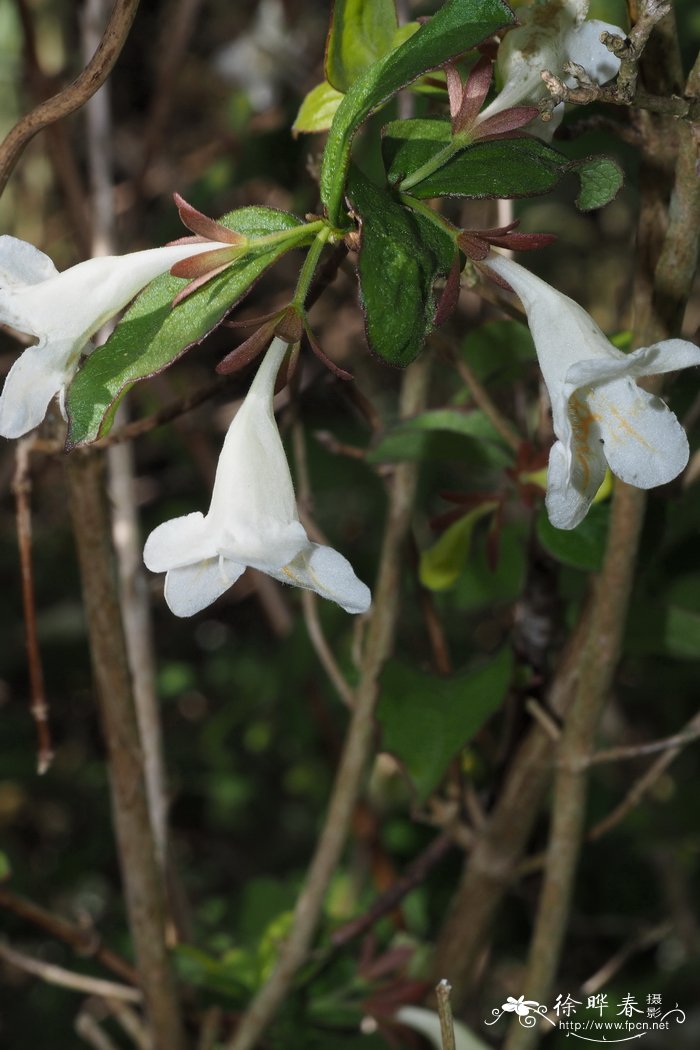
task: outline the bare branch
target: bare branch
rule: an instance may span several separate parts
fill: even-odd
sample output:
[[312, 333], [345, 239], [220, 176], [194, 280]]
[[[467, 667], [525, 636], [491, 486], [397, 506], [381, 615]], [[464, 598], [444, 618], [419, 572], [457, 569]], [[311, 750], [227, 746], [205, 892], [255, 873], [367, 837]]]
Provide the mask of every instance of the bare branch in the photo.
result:
[[34, 442], [34, 435], [18, 440], [16, 447], [16, 468], [13, 483], [13, 487], [16, 503], [16, 519], [21, 573], [26, 647], [27, 651], [31, 693], [30, 712], [36, 725], [38, 742], [37, 770], [40, 775], [46, 772], [50, 766], [54, 755], [48, 718], [49, 710], [45, 692], [42, 662], [37, 629], [32, 552], [32, 529], [30, 499], [31, 487], [30, 458]]
[[12, 892], [5, 885], [0, 885], [0, 906], [10, 911], [72, 947], [78, 954], [96, 959], [119, 976], [135, 985], [139, 985], [139, 976], [136, 970], [123, 958], [102, 944], [98, 933], [95, 929], [78, 926], [48, 911], [31, 901]]
[[62, 967], [32, 958], [11, 948], [5, 944], [0, 943], [0, 959], [17, 968], [40, 978], [48, 983], [86, 994], [132, 1002], [142, 1002], [143, 994], [139, 989], [75, 973]]
[[61, 92], [37, 106], [14, 126], [0, 146], [0, 196], [4, 190], [9, 177], [28, 142], [41, 130], [76, 111], [89, 99], [107, 78], [117, 60], [125, 42], [137, 11], [139, 0], [116, 0], [110, 20], [100, 43], [92, 59], [77, 78]]

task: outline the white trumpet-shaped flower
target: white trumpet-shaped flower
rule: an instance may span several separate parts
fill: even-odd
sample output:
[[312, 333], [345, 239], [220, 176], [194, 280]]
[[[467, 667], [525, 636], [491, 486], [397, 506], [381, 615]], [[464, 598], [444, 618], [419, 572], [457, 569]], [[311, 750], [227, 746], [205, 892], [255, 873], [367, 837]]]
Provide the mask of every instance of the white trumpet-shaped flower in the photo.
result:
[[[480, 122], [512, 107], [535, 103], [548, 95], [541, 77], [542, 70], [548, 70], [572, 86], [574, 81], [566, 72], [567, 62], [581, 66], [594, 82], [602, 86], [618, 73], [620, 61], [599, 39], [603, 32], [625, 37], [625, 31], [619, 27], [599, 20], [585, 20], [590, 0], [547, 0], [517, 10], [521, 25], [507, 32], [499, 47], [497, 63], [503, 86], [498, 95], [480, 114]], [[534, 126], [549, 138], [561, 118], [560, 114], [544, 126]]]
[[144, 562], [153, 572], [166, 572], [165, 599], [174, 615], [189, 617], [212, 603], [241, 576], [247, 566], [254, 567], [281, 581], [309, 589], [340, 604], [347, 612], [360, 613], [370, 608], [370, 590], [356, 576], [349, 562], [334, 549], [311, 542], [299, 519], [291, 476], [274, 416], [273, 399], [275, 379], [288, 344], [275, 337], [229, 430], [218, 463], [210, 507], [206, 516], [198, 511], [163, 523], [150, 534], [144, 548]]
[[685, 468], [690, 453], [685, 431], [663, 400], [638, 386], [636, 379], [700, 365], [700, 347], [681, 339], [671, 339], [625, 354], [613, 346], [590, 316], [573, 300], [559, 292], [510, 259], [500, 256], [489, 258], [488, 266], [511, 286], [524, 305], [552, 406], [553, 427], [557, 440], [550, 452], [546, 504], [551, 523], [561, 529], [573, 529], [585, 516], [609, 466], [614, 475], [629, 484], [646, 490], [669, 482]]
[[41, 423], [52, 398], [58, 393], [62, 412], [65, 391], [77, 368], [81, 353], [90, 348], [91, 337], [149, 283], [181, 260], [217, 247], [232, 247], [217, 242], [189, 243], [157, 248], [120, 256], [92, 258], [59, 273], [49, 257], [28, 243], [4, 234], [0, 239], [0, 323], [35, 337], [37, 342], [24, 350], [7, 375], [0, 400], [0, 435], [10, 439], [20, 437]]

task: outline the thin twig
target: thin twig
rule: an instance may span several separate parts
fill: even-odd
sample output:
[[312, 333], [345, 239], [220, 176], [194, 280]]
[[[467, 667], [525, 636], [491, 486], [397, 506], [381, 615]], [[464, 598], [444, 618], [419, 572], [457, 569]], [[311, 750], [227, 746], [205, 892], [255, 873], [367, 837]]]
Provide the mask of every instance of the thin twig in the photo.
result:
[[116, 1044], [107, 1035], [102, 1029], [96, 1018], [92, 1016], [88, 1009], [84, 1008], [78, 1015], [75, 1022], [75, 1029], [77, 1034], [95, 1050], [119, 1050]]
[[34, 441], [33, 435], [18, 441], [16, 447], [16, 465], [13, 487], [16, 503], [16, 520], [19, 551], [26, 646], [30, 681], [30, 712], [36, 726], [38, 743], [37, 770], [41, 776], [49, 769], [54, 755], [48, 718], [49, 710], [45, 690], [41, 654], [37, 628], [32, 549], [32, 528], [30, 498], [31, 487], [30, 459]]
[[581, 759], [586, 768], [597, 764], [629, 760], [671, 749], [677, 754], [681, 748], [700, 737], [700, 723], [669, 737], [644, 744], [614, 747], [596, 752], [592, 755]]
[[[407, 463], [397, 465], [391, 490], [371, 619], [367, 630], [360, 674], [352, 716], [324, 824], [295, 911], [292, 927], [275, 969], [246, 1012], [234, 1036], [227, 1044], [227, 1050], [251, 1050], [276, 1014], [306, 958], [320, 918], [328, 885], [338, 865], [349, 833], [350, 823], [370, 755], [374, 724], [373, 715], [378, 693], [379, 676], [392, 649], [398, 616], [400, 583], [403, 546], [410, 529], [418, 475], [417, 464]], [[426, 407], [430, 356], [426, 354], [412, 365], [404, 374], [400, 410], [401, 418], [409, 418]]]
[[554, 743], [558, 743], [561, 737], [561, 729], [555, 720], [543, 706], [534, 698], [529, 698], [525, 704], [525, 708], [545, 731]]
[[[343, 703], [350, 709], [354, 704], [354, 693], [342, 672], [324, 634], [318, 613], [318, 605], [316, 593], [305, 589], [302, 593], [302, 609], [307, 632], [320, 662]], [[296, 405], [293, 401], [294, 418], [292, 425], [292, 440], [296, 473], [297, 496], [302, 522], [310, 515], [312, 508], [312, 495], [304, 429], [296, 411]]]
[[427, 848], [415, 858], [402, 875], [378, 897], [364, 914], [352, 920], [335, 930], [331, 936], [333, 947], [341, 947], [367, 932], [385, 915], [395, 910], [408, 893], [424, 882], [430, 872], [447, 854], [454, 847], [454, 839], [452, 833], [444, 832], [434, 838]]
[[0, 942], [0, 959], [19, 969], [38, 977], [48, 983], [86, 994], [132, 1002], [141, 1002], [143, 998], [142, 992], [136, 988], [76, 973], [65, 968], [38, 960], [17, 951]]
[[326, 639], [318, 614], [318, 604], [315, 593], [304, 589], [302, 593], [302, 607], [304, 620], [307, 631], [315, 652], [328, 677], [345, 706], [351, 709], [354, 704], [354, 692], [344, 676]]
[[18, 121], [0, 145], [0, 196], [4, 190], [10, 175], [28, 142], [41, 130], [76, 111], [88, 100], [107, 78], [119, 56], [137, 12], [139, 0], [116, 0], [108, 26], [92, 59], [77, 78], [63, 90], [48, 100], [40, 104]]
[[437, 1010], [440, 1022], [442, 1050], [456, 1050], [454, 1025], [450, 1001], [451, 987], [449, 983], [446, 979], [442, 979], [437, 985], [435, 990], [436, 992]]
[[682, 742], [663, 753], [646, 771], [635, 783], [621, 803], [616, 807], [605, 817], [592, 827], [588, 834], [588, 839], [594, 841], [606, 834], [617, 825], [635, 808], [681, 752], [685, 744], [700, 735], [700, 712], [694, 717], [678, 735], [678, 739]]
[[78, 954], [96, 959], [104, 966], [124, 979], [135, 985], [139, 985], [139, 976], [135, 968], [119, 955], [102, 944], [98, 932], [92, 927], [86, 929], [57, 916], [29, 900], [13, 893], [5, 885], [0, 885], [0, 906], [38, 927], [50, 935], [71, 946]]
[[106, 998], [105, 1005], [109, 1013], [113, 1015], [127, 1035], [140, 1050], [152, 1050], [153, 1043], [149, 1032], [138, 1013], [124, 1002]]
[[589, 978], [581, 986], [581, 992], [585, 995], [593, 995], [602, 988], [609, 984], [630, 958], [656, 944], [671, 933], [673, 928], [671, 923], [663, 922], [639, 934], [633, 938], [617, 952]]

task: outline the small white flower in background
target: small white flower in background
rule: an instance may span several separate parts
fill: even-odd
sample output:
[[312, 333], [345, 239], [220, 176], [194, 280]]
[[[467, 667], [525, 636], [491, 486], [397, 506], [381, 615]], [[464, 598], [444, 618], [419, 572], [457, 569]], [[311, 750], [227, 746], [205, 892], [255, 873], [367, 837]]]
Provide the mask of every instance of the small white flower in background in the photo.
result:
[[[438, 1050], [442, 1050], [443, 1044], [441, 1036], [440, 1021], [437, 1012], [414, 1006], [402, 1006], [394, 1016], [395, 1020], [417, 1031], [426, 1037]], [[489, 1046], [458, 1020], [454, 1022], [455, 1050], [489, 1050]]]
[[371, 606], [370, 590], [355, 575], [350, 563], [332, 548], [310, 542], [298, 516], [292, 480], [273, 412], [274, 383], [288, 344], [275, 337], [262, 362], [245, 399], [231, 423], [218, 464], [210, 508], [206, 516], [198, 511], [163, 523], [149, 535], [144, 551], [144, 562], [152, 572], [166, 572], [165, 599], [174, 615], [189, 617], [212, 603], [240, 577], [248, 565], [281, 581], [309, 589], [340, 604], [349, 613], [363, 613]]
[[58, 393], [63, 413], [65, 391], [77, 369], [81, 353], [89, 351], [91, 337], [155, 278], [180, 261], [218, 246], [217, 242], [189, 243], [146, 250], [122, 256], [93, 258], [59, 273], [49, 257], [28, 243], [8, 235], [0, 236], [0, 323], [35, 337], [37, 342], [25, 349], [8, 373], [0, 399], [0, 436], [17, 439], [42, 423], [50, 400]]
[[[566, 64], [571, 62], [581, 66], [595, 83], [603, 85], [617, 74], [621, 61], [608, 50], [600, 40], [601, 33], [606, 32], [625, 37], [627, 33], [619, 27], [599, 20], [585, 20], [590, 0], [547, 0], [518, 8], [518, 18], [524, 24], [507, 32], [499, 47], [496, 68], [503, 86], [498, 95], [480, 114], [480, 122], [512, 107], [534, 103], [549, 96], [540, 73], [547, 70], [559, 77], [570, 87], [576, 82], [564, 72]], [[546, 123], [537, 122], [528, 130], [550, 139], [563, 114], [563, 105], [556, 108], [557, 116]]]
[[700, 365], [700, 346], [675, 338], [626, 354], [615, 348], [589, 315], [579, 305], [507, 257], [489, 257], [486, 265], [513, 288], [526, 310], [543, 376], [550, 396], [556, 442], [550, 451], [546, 504], [551, 523], [560, 529], [572, 529], [584, 518], [606, 474], [606, 465], [621, 481], [645, 490], [671, 481], [685, 468], [690, 453], [685, 431], [663, 400], [637, 386], [638, 378]]
[[252, 109], [256, 112], [262, 112], [278, 102], [281, 87], [285, 82], [292, 84], [305, 73], [299, 55], [304, 43], [287, 23], [284, 7], [280, 0], [260, 0], [254, 17], [247, 31], [239, 35], [232, 43], [221, 49], [215, 57], [215, 67], [222, 76], [234, 82], [246, 93]]

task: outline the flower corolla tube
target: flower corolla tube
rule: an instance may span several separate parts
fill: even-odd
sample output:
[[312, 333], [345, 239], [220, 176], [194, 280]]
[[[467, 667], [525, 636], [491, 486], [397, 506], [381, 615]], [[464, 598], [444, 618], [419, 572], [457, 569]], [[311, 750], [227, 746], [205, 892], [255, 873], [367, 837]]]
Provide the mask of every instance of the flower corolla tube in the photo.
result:
[[4, 234], [0, 239], [0, 322], [36, 338], [37, 342], [25, 349], [8, 373], [0, 399], [0, 435], [7, 438], [21, 437], [40, 424], [53, 397], [57, 394], [63, 414], [65, 392], [77, 368], [81, 354], [91, 348], [90, 338], [154, 279], [182, 260], [218, 246], [216, 242], [190, 243], [161, 247], [120, 256], [92, 258], [59, 273], [49, 257], [29, 243]]
[[153, 572], [166, 572], [165, 599], [174, 615], [189, 617], [211, 604], [240, 577], [248, 565], [281, 581], [308, 589], [332, 600], [351, 613], [364, 613], [372, 603], [369, 589], [356, 576], [349, 562], [334, 549], [310, 541], [299, 519], [292, 480], [273, 411], [274, 382], [288, 343], [275, 337], [226, 436], [217, 469], [209, 512], [205, 515], [198, 511], [163, 523], [150, 534], [144, 548], [144, 563]]
[[507, 257], [490, 257], [487, 266], [514, 289], [526, 310], [541, 369], [551, 400], [554, 433], [557, 439], [550, 452], [547, 483], [546, 506], [551, 523], [561, 529], [572, 529], [584, 518], [609, 466], [614, 476], [631, 485], [646, 490], [670, 482], [685, 468], [690, 454], [685, 430], [662, 399], [639, 387], [635, 380], [700, 364], [700, 347], [682, 339], [669, 339], [627, 354], [614, 347], [591, 317], [579, 305]]
[[[603, 85], [617, 74], [621, 62], [599, 39], [604, 31], [624, 38], [627, 34], [621, 27], [595, 19], [585, 20], [590, 0], [546, 0], [518, 10], [518, 16], [523, 24], [507, 32], [499, 48], [496, 67], [502, 82], [502, 89], [480, 115], [479, 120], [483, 121], [506, 109], [535, 102], [547, 97], [548, 92], [541, 78], [541, 71], [548, 70], [570, 86], [575, 82], [566, 74], [565, 67], [569, 62], [579, 65], [596, 84]], [[559, 118], [551, 121], [538, 132], [549, 137], [561, 118], [562, 109], [558, 106]]]

